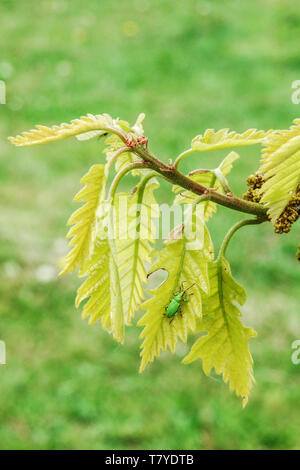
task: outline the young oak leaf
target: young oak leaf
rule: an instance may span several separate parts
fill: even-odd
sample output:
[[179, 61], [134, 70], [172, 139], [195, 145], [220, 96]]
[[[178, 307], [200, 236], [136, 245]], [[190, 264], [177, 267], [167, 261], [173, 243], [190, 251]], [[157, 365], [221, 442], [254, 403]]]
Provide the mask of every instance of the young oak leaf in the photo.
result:
[[[154, 197], [153, 192], [159, 185], [156, 179], [149, 182], [151, 175], [146, 175], [141, 181], [137, 187], [135, 192], [132, 196], [122, 193], [116, 195], [115, 200], [115, 207], [118, 212], [116, 231], [116, 239], [115, 241], [123, 305], [125, 316], [125, 323], [130, 324], [131, 320], [144, 297], [143, 283], [147, 281], [145, 266], [145, 262], [151, 263], [150, 253], [152, 249], [151, 245], [155, 239], [155, 233], [154, 218], [159, 218], [159, 209]], [[123, 216], [127, 213], [127, 219]]]
[[[188, 332], [193, 332], [196, 327], [196, 318], [202, 316], [202, 292], [208, 292], [209, 286], [207, 267], [208, 262], [211, 258], [213, 249], [210, 237], [207, 228], [203, 225], [204, 231], [203, 250], [189, 250], [183, 227], [174, 230], [162, 251], [152, 253], [157, 256], [157, 260], [153, 265], [148, 276], [154, 272], [161, 269], [168, 272], [168, 278], [162, 285], [155, 289], [147, 291], [153, 296], [142, 304], [141, 308], [147, 310], [146, 314], [139, 320], [138, 326], [145, 326], [140, 336], [143, 340], [142, 347], [140, 373], [144, 370], [148, 362], [151, 362], [160, 355], [160, 350], [165, 351], [168, 347], [173, 353], [179, 338], [186, 343]], [[183, 302], [182, 309], [182, 314], [177, 314], [171, 319], [164, 316], [166, 307], [183, 283], [185, 288], [193, 285], [187, 302]]]
[[235, 304], [243, 305], [246, 299], [246, 294], [244, 290], [232, 277], [229, 262], [223, 257], [209, 264], [208, 270], [210, 285], [210, 294], [204, 298], [202, 319], [197, 320], [197, 332], [207, 332], [207, 335], [201, 337], [196, 341], [188, 355], [184, 358], [183, 363], [187, 364], [197, 359], [202, 359], [203, 370], [207, 376], [214, 367], [217, 374], [222, 374], [225, 384], [228, 380], [231, 391], [235, 390], [237, 395], [242, 397], [244, 407], [247, 402], [249, 394], [254, 383], [253, 370], [253, 361], [249, 350], [248, 339], [257, 335], [252, 328], [245, 328], [239, 319], [241, 312]]
[[85, 318], [90, 317], [89, 321], [90, 325], [100, 320], [104, 329], [111, 329], [111, 322], [110, 313], [111, 309], [110, 282], [110, 271], [109, 267], [110, 263], [110, 250], [107, 237], [103, 239], [97, 238], [94, 246], [94, 250], [93, 254], [86, 265], [84, 270], [81, 274], [81, 276], [88, 276], [84, 283], [78, 288], [75, 304], [77, 308], [83, 300], [90, 298], [84, 306], [82, 317]]
[[273, 133], [273, 130], [266, 131], [253, 129], [250, 129], [241, 134], [231, 131], [227, 128], [217, 131], [217, 132], [213, 129], [207, 129], [203, 135], [198, 135], [192, 140], [191, 147], [194, 151], [201, 152], [203, 151], [208, 152], [216, 150], [235, 147], [252, 145], [263, 142], [267, 138]]
[[[100, 206], [97, 216], [97, 238], [95, 246], [95, 252], [89, 265], [84, 273], [88, 278], [78, 292], [77, 305], [87, 297], [91, 297], [84, 310], [84, 316], [91, 315], [91, 322], [97, 321], [101, 317], [104, 328], [108, 327], [117, 341], [123, 343], [125, 335], [125, 324], [129, 324], [143, 296], [142, 284], [146, 277], [143, 263], [149, 259], [150, 244], [148, 239], [152, 240], [154, 238], [152, 226], [148, 228], [147, 224], [150, 219], [150, 211], [156, 206], [152, 191], [159, 185], [155, 181], [147, 185], [151, 175], [145, 175], [132, 197], [128, 194], [117, 194], [112, 201], [108, 201]], [[103, 237], [107, 239], [105, 257], [100, 253], [100, 261], [97, 251], [100, 241]], [[108, 315], [103, 305], [103, 294], [107, 299], [105, 305], [110, 311], [109, 321]], [[134, 230], [134, 224], [139, 224], [140, 231]], [[147, 239], [142, 239], [141, 234]]]
[[86, 175], [81, 179], [81, 184], [86, 185], [77, 194], [74, 198], [74, 202], [85, 202], [85, 204], [75, 211], [68, 221], [68, 225], [73, 225], [67, 235], [67, 239], [71, 238], [69, 245], [72, 249], [65, 258], [63, 264], [63, 268], [60, 274], [62, 275], [70, 271], [74, 272], [78, 266], [82, 271], [86, 262], [89, 258], [92, 252], [96, 226], [96, 212], [103, 194], [106, 180], [105, 166], [101, 164], [97, 164], [92, 166]]
[[[94, 323], [101, 319], [103, 328], [111, 331], [115, 340], [121, 343], [124, 343], [125, 329], [120, 282], [116, 257], [115, 241], [111, 229], [110, 214], [111, 206], [107, 204], [103, 204], [101, 213], [98, 217], [97, 224], [97, 234], [95, 242], [93, 246], [93, 253], [89, 260], [85, 265], [84, 269], [80, 272], [80, 276], [87, 276], [87, 278], [77, 292], [76, 304], [77, 308], [82, 301], [90, 297], [83, 310], [83, 318], [90, 316], [90, 323]], [[107, 226], [108, 230], [104, 231]]]
[[103, 134], [113, 126], [114, 122], [110, 116], [105, 114], [101, 115], [96, 115], [88, 114], [87, 116], [83, 116], [79, 119], [72, 120], [71, 123], [63, 123], [58, 126], [56, 125], [49, 127], [37, 125], [36, 128], [15, 137], [9, 137], [10, 142], [17, 146], [25, 146], [38, 145], [46, 143], [58, 141], [66, 138], [84, 134], [86, 133], [99, 131]]
[[[224, 193], [222, 186], [218, 178], [217, 179], [218, 172], [221, 172], [224, 177], [231, 171], [233, 162], [239, 158], [239, 154], [232, 151], [225, 158], [221, 163], [218, 168], [214, 170], [201, 173], [195, 173], [189, 176], [192, 180], [208, 188], [214, 188], [216, 191]], [[193, 202], [198, 196], [190, 191], [182, 191], [182, 188], [179, 186], [173, 186], [173, 192], [177, 193], [174, 202], [176, 204], [189, 204]], [[210, 200], [199, 203], [204, 206], [204, 218], [206, 222], [216, 211], [216, 204]]]
[[273, 136], [266, 145], [263, 151], [261, 166], [258, 172], [262, 174], [265, 181], [260, 190], [262, 195], [261, 202], [267, 206], [269, 215], [274, 226], [279, 216], [280, 216], [295, 194], [300, 183], [300, 119], [296, 119], [290, 129], [285, 131], [281, 131]]

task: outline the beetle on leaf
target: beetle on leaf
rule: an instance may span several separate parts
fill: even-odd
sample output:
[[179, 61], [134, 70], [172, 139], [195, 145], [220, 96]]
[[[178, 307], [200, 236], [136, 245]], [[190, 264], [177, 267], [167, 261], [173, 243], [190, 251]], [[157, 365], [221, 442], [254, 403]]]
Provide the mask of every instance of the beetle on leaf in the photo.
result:
[[177, 314], [180, 314], [182, 317], [182, 302], [186, 302], [190, 299], [188, 298], [194, 293], [186, 294], [188, 290], [192, 288], [195, 284], [195, 283], [185, 289], [183, 287], [184, 281], [183, 281], [178, 292], [175, 292], [173, 298], [172, 298], [167, 306], [165, 306], [165, 311], [164, 316], [165, 316], [170, 319], [171, 324]]

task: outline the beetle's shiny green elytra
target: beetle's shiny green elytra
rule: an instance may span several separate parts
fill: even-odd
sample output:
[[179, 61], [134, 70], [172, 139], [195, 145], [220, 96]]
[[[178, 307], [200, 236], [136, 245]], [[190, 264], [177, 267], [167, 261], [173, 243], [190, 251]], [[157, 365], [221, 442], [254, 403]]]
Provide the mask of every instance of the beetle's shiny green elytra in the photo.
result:
[[182, 283], [179, 292], [174, 293], [174, 297], [170, 300], [169, 304], [165, 307], [165, 313], [164, 315], [172, 321], [177, 314], [182, 314], [182, 312], [181, 308], [182, 302], [187, 302], [188, 300], [188, 296], [186, 296], [186, 292], [195, 284], [193, 284], [189, 287], [187, 289], [183, 289], [183, 285]]

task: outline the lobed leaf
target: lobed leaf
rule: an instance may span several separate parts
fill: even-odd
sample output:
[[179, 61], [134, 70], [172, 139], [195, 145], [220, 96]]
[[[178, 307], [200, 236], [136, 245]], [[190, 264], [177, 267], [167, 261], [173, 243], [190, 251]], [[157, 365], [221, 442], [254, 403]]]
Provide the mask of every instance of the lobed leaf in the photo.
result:
[[81, 180], [81, 184], [86, 185], [77, 194], [73, 200], [77, 202], [85, 202], [85, 204], [75, 211], [68, 221], [68, 225], [74, 225], [67, 234], [67, 238], [71, 238], [69, 245], [72, 249], [65, 258], [63, 264], [63, 268], [60, 274], [62, 275], [70, 271], [74, 272], [78, 266], [79, 270], [84, 270], [85, 263], [89, 260], [93, 250], [93, 243], [95, 239], [96, 223], [96, 212], [104, 192], [106, 176], [105, 173], [105, 166], [101, 164], [97, 164], [92, 166], [88, 172]]
[[295, 194], [300, 183], [300, 119], [296, 119], [290, 129], [285, 131], [281, 131], [273, 136], [264, 148], [259, 173], [262, 174], [265, 181], [260, 190], [260, 194], [262, 195], [261, 202], [267, 206], [269, 215], [274, 226], [279, 216], [280, 216]]
[[274, 132], [271, 130], [267, 131], [252, 129], [250, 129], [241, 134], [237, 133], [234, 131], [230, 131], [226, 128], [218, 131], [217, 132], [213, 129], [207, 129], [203, 135], [198, 135], [192, 140], [191, 147], [194, 151], [201, 152], [205, 151], [207, 152], [216, 150], [241, 146], [246, 146], [256, 144], [262, 142], [270, 136]]
[[[138, 325], [145, 326], [140, 336], [143, 340], [142, 347], [140, 373], [144, 370], [148, 362], [151, 362], [160, 355], [160, 350], [165, 351], [168, 347], [173, 353], [179, 338], [186, 343], [188, 332], [193, 332], [196, 327], [196, 318], [202, 316], [202, 292], [208, 292], [209, 284], [207, 270], [207, 265], [212, 256], [213, 249], [208, 231], [204, 225], [204, 245], [202, 250], [189, 250], [184, 229], [180, 226], [165, 244], [164, 249], [158, 252], [154, 250], [152, 256], [157, 256], [157, 260], [153, 265], [148, 276], [154, 272], [161, 269], [168, 272], [168, 279], [160, 287], [147, 291], [153, 296], [140, 306], [148, 312], [139, 320]], [[191, 291], [194, 295], [182, 306], [182, 316], [178, 314], [171, 320], [164, 316], [165, 309], [183, 281], [186, 287], [195, 283]]]
[[94, 251], [92, 256], [86, 265], [84, 271], [80, 274], [83, 276], [87, 275], [88, 277], [82, 285], [78, 289], [75, 303], [77, 308], [83, 300], [89, 298], [88, 302], [85, 304], [82, 315], [83, 318], [90, 317], [89, 323], [92, 324], [101, 319], [103, 328], [107, 328], [111, 329], [110, 306], [111, 302], [110, 287], [110, 272], [109, 268], [110, 258], [110, 250], [107, 237], [106, 239], [97, 239], [94, 246]]
[[207, 376], [214, 367], [217, 374], [222, 374], [225, 384], [228, 380], [231, 391], [235, 390], [237, 395], [242, 397], [244, 406], [246, 405], [248, 397], [254, 382], [253, 371], [253, 361], [249, 350], [248, 339], [257, 335], [253, 329], [244, 327], [239, 318], [241, 313], [236, 304], [243, 305], [246, 299], [246, 294], [244, 290], [232, 277], [229, 262], [223, 257], [210, 264], [208, 271], [209, 275], [210, 289], [209, 295], [205, 297], [203, 304], [203, 317], [197, 321], [197, 332], [207, 332], [206, 336], [201, 336], [194, 344], [189, 354], [182, 361], [187, 364], [197, 359], [202, 359], [203, 370]]
[[[113, 204], [101, 204], [97, 214], [97, 237], [92, 257], [80, 274], [89, 277], [79, 289], [76, 301], [77, 307], [85, 298], [90, 297], [84, 308], [83, 317], [90, 316], [90, 322], [93, 323], [101, 319], [103, 327], [111, 330], [115, 339], [120, 342], [124, 341], [126, 324], [130, 324], [133, 316], [144, 296], [142, 283], [146, 281], [146, 275], [144, 263], [150, 260], [151, 243], [154, 239], [153, 227], [149, 223], [151, 215], [158, 215], [158, 209], [153, 194], [158, 185], [157, 180], [149, 181], [153, 176], [149, 174], [142, 179], [133, 195], [122, 193], [116, 195]], [[134, 229], [138, 223], [139, 231]]]
[[81, 302], [90, 296], [89, 301], [85, 304], [83, 312], [83, 318], [90, 316], [90, 323], [94, 323], [101, 319], [103, 328], [111, 331], [115, 340], [121, 343], [124, 343], [125, 331], [125, 327], [122, 300], [118, 267], [116, 259], [116, 252], [114, 240], [111, 231], [111, 205], [105, 203], [101, 214], [98, 218], [97, 223], [97, 233], [96, 240], [93, 247], [94, 251], [90, 259], [85, 265], [84, 269], [80, 272], [80, 276], [87, 276], [87, 278], [77, 292], [76, 304], [77, 308]]
[[151, 263], [150, 255], [152, 248], [152, 244], [156, 238], [155, 229], [153, 225], [153, 219], [159, 217], [159, 210], [153, 194], [154, 191], [159, 185], [156, 179], [149, 182], [151, 175], [141, 180], [133, 195], [121, 193], [115, 197], [116, 221], [116, 229], [115, 227], [116, 238], [115, 242], [123, 305], [126, 323], [130, 324], [133, 317], [144, 297], [143, 283], [147, 281], [145, 266], [145, 262]]
[[[50, 127], [39, 125], [36, 126], [36, 128], [22, 134], [15, 137], [9, 137], [10, 142], [17, 146], [25, 146], [38, 145], [46, 143], [58, 141], [73, 136], [82, 135], [81, 139], [84, 139], [84, 133], [97, 132], [97, 134], [93, 134], [93, 136], [98, 134], [98, 130], [103, 134], [109, 127], [114, 126], [114, 121], [110, 116], [105, 114], [101, 115], [96, 115], [88, 114], [87, 116], [83, 116], [79, 119], [72, 120], [71, 123], [64, 123]], [[92, 136], [90, 133], [88, 137]]]

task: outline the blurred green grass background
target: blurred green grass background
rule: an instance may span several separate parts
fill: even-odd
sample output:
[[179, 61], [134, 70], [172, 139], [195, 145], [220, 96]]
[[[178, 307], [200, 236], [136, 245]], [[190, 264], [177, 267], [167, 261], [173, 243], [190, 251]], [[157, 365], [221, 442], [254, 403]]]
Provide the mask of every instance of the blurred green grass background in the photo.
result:
[[[246, 410], [218, 376], [205, 377], [199, 362], [185, 367], [179, 363], [188, 348], [182, 344], [174, 357], [166, 353], [140, 376], [138, 372], [139, 356], [138, 328], [128, 329], [126, 346], [117, 345], [98, 325], [91, 327], [81, 319], [73, 304], [78, 283], [74, 275], [57, 280], [57, 262], [66, 251], [66, 220], [75, 207], [71, 199], [79, 187], [79, 179], [93, 163], [103, 160], [102, 147], [96, 139], [82, 144], [71, 140], [46, 146], [20, 149], [13, 148], [5, 139], [38, 123], [48, 125], [67, 121], [88, 113], [107, 113], [133, 122], [140, 111], [146, 113], [145, 128], [152, 150], [165, 161], [188, 147], [192, 137], [210, 127], [217, 129], [227, 126], [239, 132], [251, 127], [262, 129], [289, 127], [293, 119], [300, 116], [300, 108], [291, 102], [292, 82], [300, 78], [299, 36], [300, 32], [300, 14], [297, 0], [205, 1], [140, 0], [117, 2], [106, 0], [28, 0], [24, 1], [2, 0], [0, 4], [1, 32], [0, 78], [7, 83], [7, 104], [0, 107], [0, 338], [7, 343], [7, 365], [0, 368], [0, 449], [300, 449], [300, 367], [291, 363], [292, 341], [300, 338], [299, 311], [299, 288], [300, 272], [294, 256], [300, 235], [298, 225], [290, 235], [274, 236], [271, 226], [251, 227], [236, 235], [228, 252], [235, 277], [248, 289], [248, 301], [243, 310], [244, 322], [258, 330], [258, 337], [250, 342], [257, 382]], [[230, 176], [230, 183], [239, 195], [245, 191], [245, 179], [259, 164], [259, 146], [243, 151]], [[226, 231], [241, 215], [220, 207], [210, 226], [217, 247]], [[204, 156], [194, 155], [185, 165], [185, 170], [205, 165], [212, 168], [224, 154], [217, 153]], [[163, 183], [159, 195], [161, 201], [171, 201], [169, 185]], [[133, 180], [127, 179], [129, 189]]]

